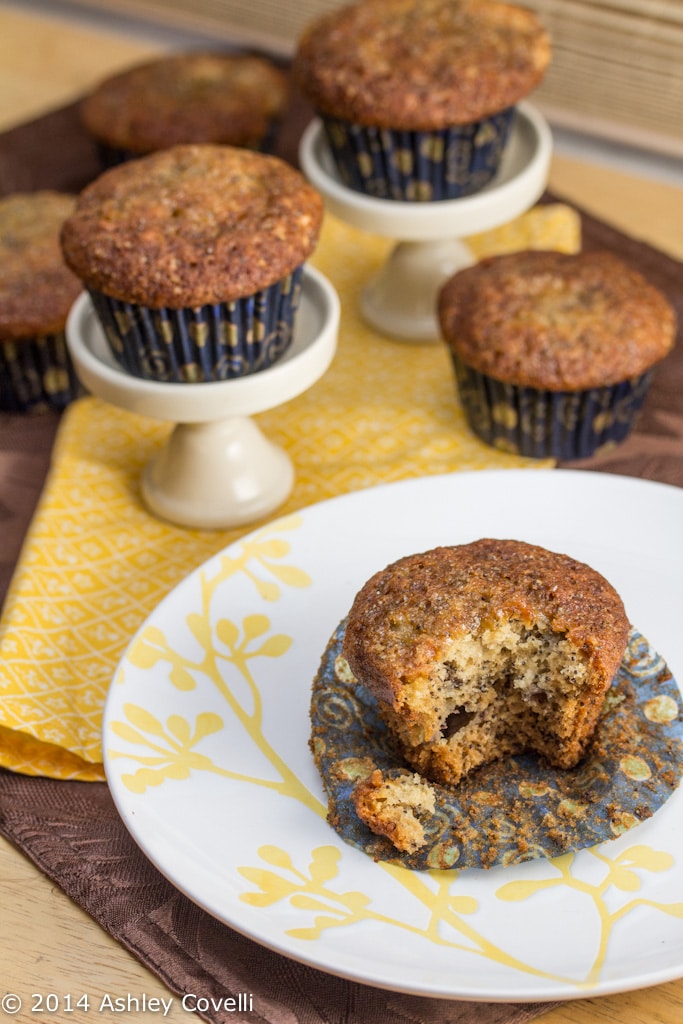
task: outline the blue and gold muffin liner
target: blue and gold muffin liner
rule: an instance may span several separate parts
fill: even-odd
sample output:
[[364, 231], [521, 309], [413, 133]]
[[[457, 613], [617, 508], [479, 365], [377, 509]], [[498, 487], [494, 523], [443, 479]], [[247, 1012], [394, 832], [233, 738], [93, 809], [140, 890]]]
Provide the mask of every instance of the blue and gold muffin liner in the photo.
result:
[[651, 370], [634, 378], [612, 385], [577, 391], [552, 391], [510, 384], [481, 373], [462, 361], [458, 355], [451, 351], [459, 396], [470, 427], [485, 443], [500, 450], [531, 458], [553, 458], [565, 460], [587, 458], [621, 443], [629, 434], [646, 397], [652, 376]]
[[39, 413], [54, 410], [61, 411], [84, 392], [74, 370], [67, 347], [64, 331], [13, 341], [0, 341], [0, 411], [17, 413]]
[[341, 651], [346, 622], [342, 622], [328, 644], [313, 686], [311, 705], [311, 748], [329, 800], [327, 819], [342, 839], [376, 859], [389, 861], [416, 870], [485, 868], [562, 855], [617, 838], [658, 811], [679, 785], [683, 771], [683, 707], [679, 690], [665, 661], [636, 629], [632, 630], [622, 663], [607, 694], [595, 735], [581, 763], [572, 770], [553, 769], [533, 755], [514, 755], [480, 768], [452, 787], [431, 783], [435, 794], [435, 810], [423, 824], [427, 842], [413, 854], [398, 852], [386, 837], [374, 834], [357, 816], [351, 795], [356, 784], [379, 768], [387, 779], [413, 771], [403, 761], [369, 691], [353, 677]]
[[497, 173], [508, 138], [514, 114], [514, 107], [479, 122], [438, 131], [412, 131], [394, 130], [360, 125], [320, 115], [335, 165], [343, 184], [354, 190], [376, 198], [404, 201], [437, 201], [463, 197], [480, 191]]
[[133, 376], [151, 380], [182, 383], [227, 380], [258, 372], [274, 364], [290, 347], [301, 294], [302, 265], [282, 280], [250, 296], [231, 302], [204, 305], [196, 308], [151, 308], [121, 301], [92, 290], [90, 296], [113, 355], [119, 364]]

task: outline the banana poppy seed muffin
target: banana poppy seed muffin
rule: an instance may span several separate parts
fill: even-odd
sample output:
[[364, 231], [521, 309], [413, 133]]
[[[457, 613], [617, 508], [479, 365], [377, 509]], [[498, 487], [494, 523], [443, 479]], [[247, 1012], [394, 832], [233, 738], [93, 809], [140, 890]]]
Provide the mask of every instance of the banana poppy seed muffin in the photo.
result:
[[[341, 839], [378, 861], [388, 861], [415, 870], [460, 870], [508, 866], [537, 858], [555, 858], [616, 839], [657, 812], [679, 786], [683, 769], [683, 708], [679, 686], [665, 660], [636, 628], [630, 631], [624, 655], [606, 696], [593, 736], [579, 764], [573, 769], [554, 767], [531, 750], [499, 757], [461, 777], [457, 785], [427, 780], [409, 767], [369, 688], [354, 676], [342, 652], [347, 622], [346, 616], [336, 627], [325, 648], [312, 684], [310, 749], [327, 797], [327, 821]], [[666, 715], [652, 713], [655, 706], [666, 707]]]
[[61, 242], [66, 261], [89, 290], [115, 356], [134, 375], [177, 382], [226, 379], [266, 368], [285, 352], [291, 341], [299, 298], [302, 267], [317, 243], [323, 212], [321, 197], [294, 168], [278, 158], [240, 148], [216, 145], [174, 147], [107, 170], [80, 194], [76, 210], [64, 225]]
[[180, 144], [216, 143], [267, 150], [288, 98], [288, 83], [285, 74], [269, 60], [257, 55], [198, 51], [159, 57], [105, 78], [81, 103], [80, 114], [85, 129], [100, 145], [105, 163], [109, 165]]
[[438, 299], [438, 316], [442, 334], [451, 355], [461, 400], [472, 430], [490, 445], [531, 457], [583, 458], [627, 438], [647, 393], [653, 369], [673, 348], [676, 327], [674, 310], [667, 298], [638, 272], [608, 252], [563, 253], [544, 251], [526, 251], [488, 258], [455, 274], [442, 286]]
[[550, 39], [534, 13], [522, 7], [492, 0], [365, 0], [336, 9], [310, 23], [302, 34], [293, 63], [293, 80], [321, 117], [339, 174], [347, 186], [380, 198], [407, 200], [440, 200], [479, 191], [496, 173], [506, 144], [514, 107], [540, 83], [550, 60]]
[[15, 193], [0, 199], [0, 408], [5, 411], [36, 412], [63, 408], [82, 391], [73, 369], [65, 341], [64, 330], [68, 313], [81, 288], [81, 283], [65, 264], [60, 250], [59, 235], [62, 224], [75, 208], [75, 197], [61, 192], [43, 190], [32, 193]]
[[620, 596], [598, 572], [568, 556], [520, 541], [484, 539], [465, 545], [439, 548], [403, 558], [374, 575], [357, 594], [348, 617], [342, 650], [354, 675], [377, 700], [381, 715], [407, 763], [424, 777], [439, 783], [454, 784], [476, 768], [510, 754], [531, 750], [562, 770], [576, 766], [592, 737], [606, 694], [626, 649], [629, 625]]

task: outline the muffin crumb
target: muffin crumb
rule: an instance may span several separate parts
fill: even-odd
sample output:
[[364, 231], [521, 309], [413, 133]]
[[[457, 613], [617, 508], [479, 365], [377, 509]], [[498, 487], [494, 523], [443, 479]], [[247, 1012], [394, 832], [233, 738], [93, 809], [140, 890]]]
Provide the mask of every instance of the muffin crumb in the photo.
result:
[[435, 793], [429, 783], [418, 774], [403, 774], [392, 777], [385, 777], [380, 769], [375, 769], [368, 777], [357, 783], [351, 796], [358, 816], [375, 834], [386, 836], [397, 850], [409, 853], [414, 852], [425, 844], [425, 820], [435, 812]]

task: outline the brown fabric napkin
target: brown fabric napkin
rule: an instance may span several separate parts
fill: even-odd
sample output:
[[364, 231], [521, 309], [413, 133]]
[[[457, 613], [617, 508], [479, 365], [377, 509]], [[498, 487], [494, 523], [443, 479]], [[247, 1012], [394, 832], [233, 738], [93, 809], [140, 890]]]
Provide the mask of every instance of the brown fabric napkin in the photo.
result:
[[522, 1024], [547, 1008], [547, 1004], [528, 1005], [467, 1003], [398, 994], [336, 978], [288, 959], [258, 945], [226, 927], [185, 898], [150, 865], [123, 827], [104, 784], [22, 778], [0, 771], [0, 831], [131, 952], [155, 972], [177, 996], [189, 991], [217, 1001], [246, 992], [253, 994], [253, 1011], [243, 1014], [227, 1011], [200, 1013], [206, 1020], [221, 1024], [237, 1021], [274, 1024], [389, 1024], [408, 1021], [419, 1024]]
[[[253, 994], [253, 1012], [209, 1012], [200, 1015], [215, 1023], [264, 1021], [273, 1024], [398, 1024], [520, 1024], [546, 1012], [551, 1004], [499, 1004], [450, 1001], [393, 993], [333, 977], [280, 956], [242, 937], [198, 908], [161, 876], [138, 849], [119, 818], [105, 784], [55, 781], [0, 772], [0, 831], [116, 939], [161, 978], [176, 995], [191, 991], [219, 999], [247, 991]], [[74, 107], [67, 107], [0, 137], [0, 193], [48, 187], [77, 190], [100, 170], [94, 148], [82, 135]], [[683, 485], [683, 346], [679, 346], [658, 375], [636, 433], [618, 450], [574, 467], [633, 475]], [[0, 414], [0, 508], [4, 545], [0, 561], [0, 600], [4, 595], [22, 540], [40, 492], [57, 423], [57, 417], [25, 418]], [[674, 301], [683, 324], [681, 264], [646, 245], [626, 237], [594, 218], [583, 216], [585, 248], [609, 248], [639, 268]], [[295, 162], [297, 137], [310, 112], [295, 105], [283, 130], [280, 153]]]

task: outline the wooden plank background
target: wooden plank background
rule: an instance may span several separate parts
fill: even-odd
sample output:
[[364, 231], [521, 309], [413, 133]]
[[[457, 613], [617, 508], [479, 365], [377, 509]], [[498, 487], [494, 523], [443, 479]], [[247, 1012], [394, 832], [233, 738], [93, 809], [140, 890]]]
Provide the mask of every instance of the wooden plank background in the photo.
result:
[[[683, 4], [680, 0], [520, 0], [537, 11], [554, 38], [554, 59], [545, 80], [533, 100], [556, 124], [674, 156], [683, 156]], [[213, 36], [217, 41], [237, 38], [247, 45], [258, 45], [284, 55], [290, 55], [305, 23], [316, 15], [340, 6], [338, 0], [298, 0], [296, 4], [280, 0], [76, 0], [75, 8], [115, 12]]]

